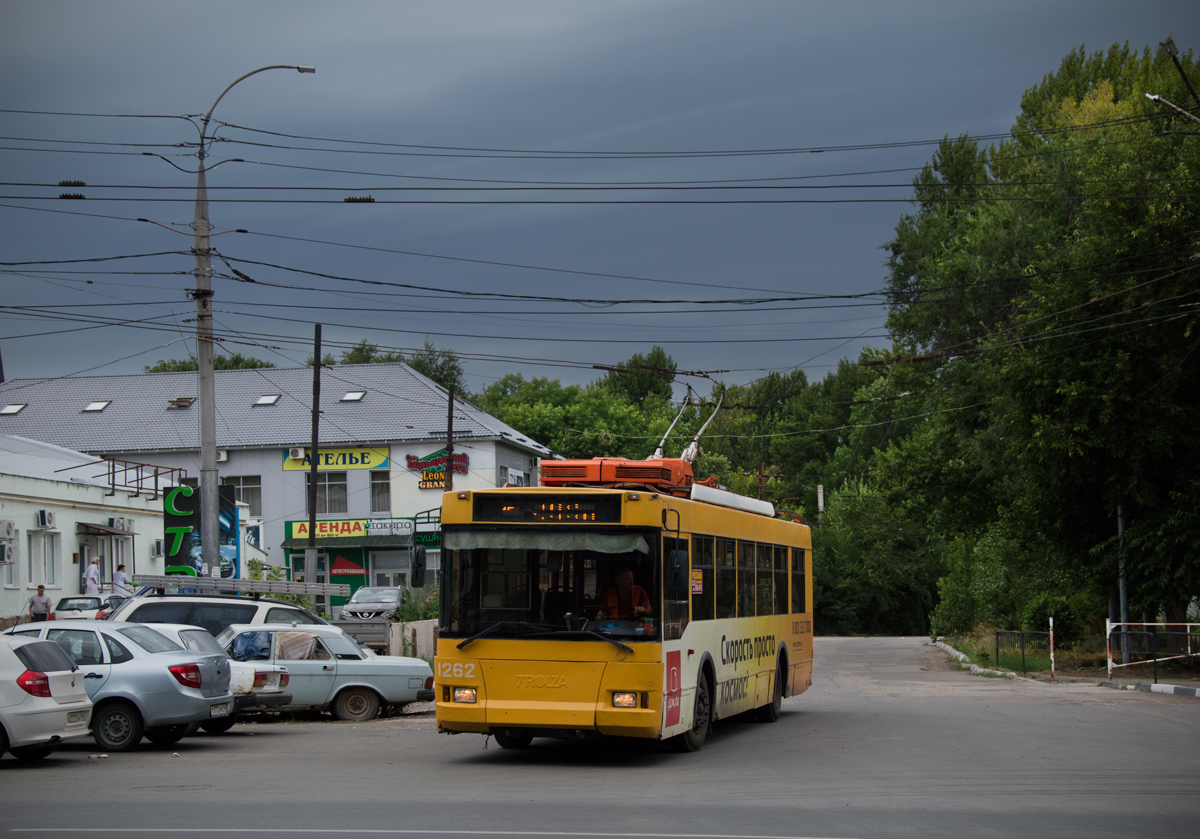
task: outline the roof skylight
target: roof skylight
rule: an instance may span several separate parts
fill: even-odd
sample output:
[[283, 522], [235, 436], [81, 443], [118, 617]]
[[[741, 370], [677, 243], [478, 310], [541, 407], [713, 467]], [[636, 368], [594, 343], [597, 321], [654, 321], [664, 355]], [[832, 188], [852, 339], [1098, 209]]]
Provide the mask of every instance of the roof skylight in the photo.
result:
[[257, 406], [275, 405], [282, 395], [278, 394], [267, 394], [259, 397], [257, 401], [253, 404]]
[[110, 399], [105, 401], [95, 401], [88, 404], [83, 410], [85, 412], [101, 412], [111, 403]]
[[346, 393], [341, 399], [340, 401], [347, 402], [354, 402], [361, 401], [365, 395], [365, 391], [352, 391]]
[[15, 403], [4, 405], [6, 406], [0, 409], [0, 415], [12, 415], [21, 411], [28, 403]]

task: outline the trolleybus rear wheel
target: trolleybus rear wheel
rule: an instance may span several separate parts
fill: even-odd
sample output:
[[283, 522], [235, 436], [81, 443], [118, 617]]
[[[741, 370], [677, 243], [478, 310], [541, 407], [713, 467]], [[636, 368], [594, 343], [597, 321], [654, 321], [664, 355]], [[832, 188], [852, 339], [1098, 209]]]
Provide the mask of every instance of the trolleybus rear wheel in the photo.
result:
[[778, 720], [780, 715], [783, 690], [784, 668], [782, 661], [777, 665], [772, 701], [768, 704], [757, 708], [755, 712], [756, 721], [770, 723]]

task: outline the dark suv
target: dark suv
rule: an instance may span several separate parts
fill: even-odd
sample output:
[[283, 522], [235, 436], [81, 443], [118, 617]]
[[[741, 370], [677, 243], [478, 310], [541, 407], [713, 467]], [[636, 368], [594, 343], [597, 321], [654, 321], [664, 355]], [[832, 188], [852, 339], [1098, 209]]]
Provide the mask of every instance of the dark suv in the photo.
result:
[[232, 595], [179, 594], [163, 593], [137, 596], [123, 602], [109, 617], [113, 620], [146, 623], [184, 624], [202, 627], [215, 637], [231, 624], [290, 623], [305, 625], [326, 624], [324, 620], [296, 605], [276, 600]]

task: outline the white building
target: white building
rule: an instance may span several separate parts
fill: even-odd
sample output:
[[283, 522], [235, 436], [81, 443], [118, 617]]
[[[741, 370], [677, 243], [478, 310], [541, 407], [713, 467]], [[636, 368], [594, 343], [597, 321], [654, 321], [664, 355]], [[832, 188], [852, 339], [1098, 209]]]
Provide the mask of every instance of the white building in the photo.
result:
[[[438, 568], [439, 525], [449, 402], [448, 391], [401, 362], [325, 367], [321, 373], [316, 544], [320, 552], [317, 581], [360, 585], [393, 585], [405, 580], [414, 543], [424, 543], [429, 553], [429, 571]], [[251, 542], [266, 552], [269, 562], [301, 572], [307, 540], [311, 425], [312, 367], [216, 370], [215, 377], [219, 481], [233, 487], [236, 501], [246, 504]], [[157, 373], [10, 381], [0, 385], [0, 432], [34, 437], [96, 455], [184, 470], [192, 483], [200, 476], [198, 380], [197, 373]], [[544, 447], [460, 398], [453, 405], [454, 489], [538, 484], [540, 458], [551, 453]]]
[[125, 564], [128, 575], [163, 573], [163, 559], [153, 554], [163, 535], [162, 499], [128, 487], [113, 488], [111, 466], [85, 454], [22, 437], [0, 434], [0, 549], [7, 563], [0, 567], [0, 622], [25, 613], [27, 601], [41, 583], [56, 602], [62, 597], [82, 593], [82, 573], [92, 557], [98, 557], [103, 591], [111, 592], [111, 580], [118, 564]]

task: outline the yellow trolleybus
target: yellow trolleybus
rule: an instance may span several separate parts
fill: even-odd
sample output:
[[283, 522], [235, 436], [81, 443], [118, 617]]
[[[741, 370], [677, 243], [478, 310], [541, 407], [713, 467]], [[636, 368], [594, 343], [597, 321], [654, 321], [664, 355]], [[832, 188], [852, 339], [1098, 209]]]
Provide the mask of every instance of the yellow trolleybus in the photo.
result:
[[776, 518], [772, 505], [694, 482], [689, 461], [658, 458], [644, 461], [605, 459], [542, 462], [542, 486], [447, 492], [443, 499], [440, 621], [435, 668], [436, 715], [440, 732], [489, 734], [504, 748], [524, 748], [536, 737], [616, 736], [670, 740], [681, 751], [701, 748], [713, 721], [748, 711], [766, 723], [778, 719], [782, 697], [802, 693], [812, 682], [811, 532], [805, 524]]

